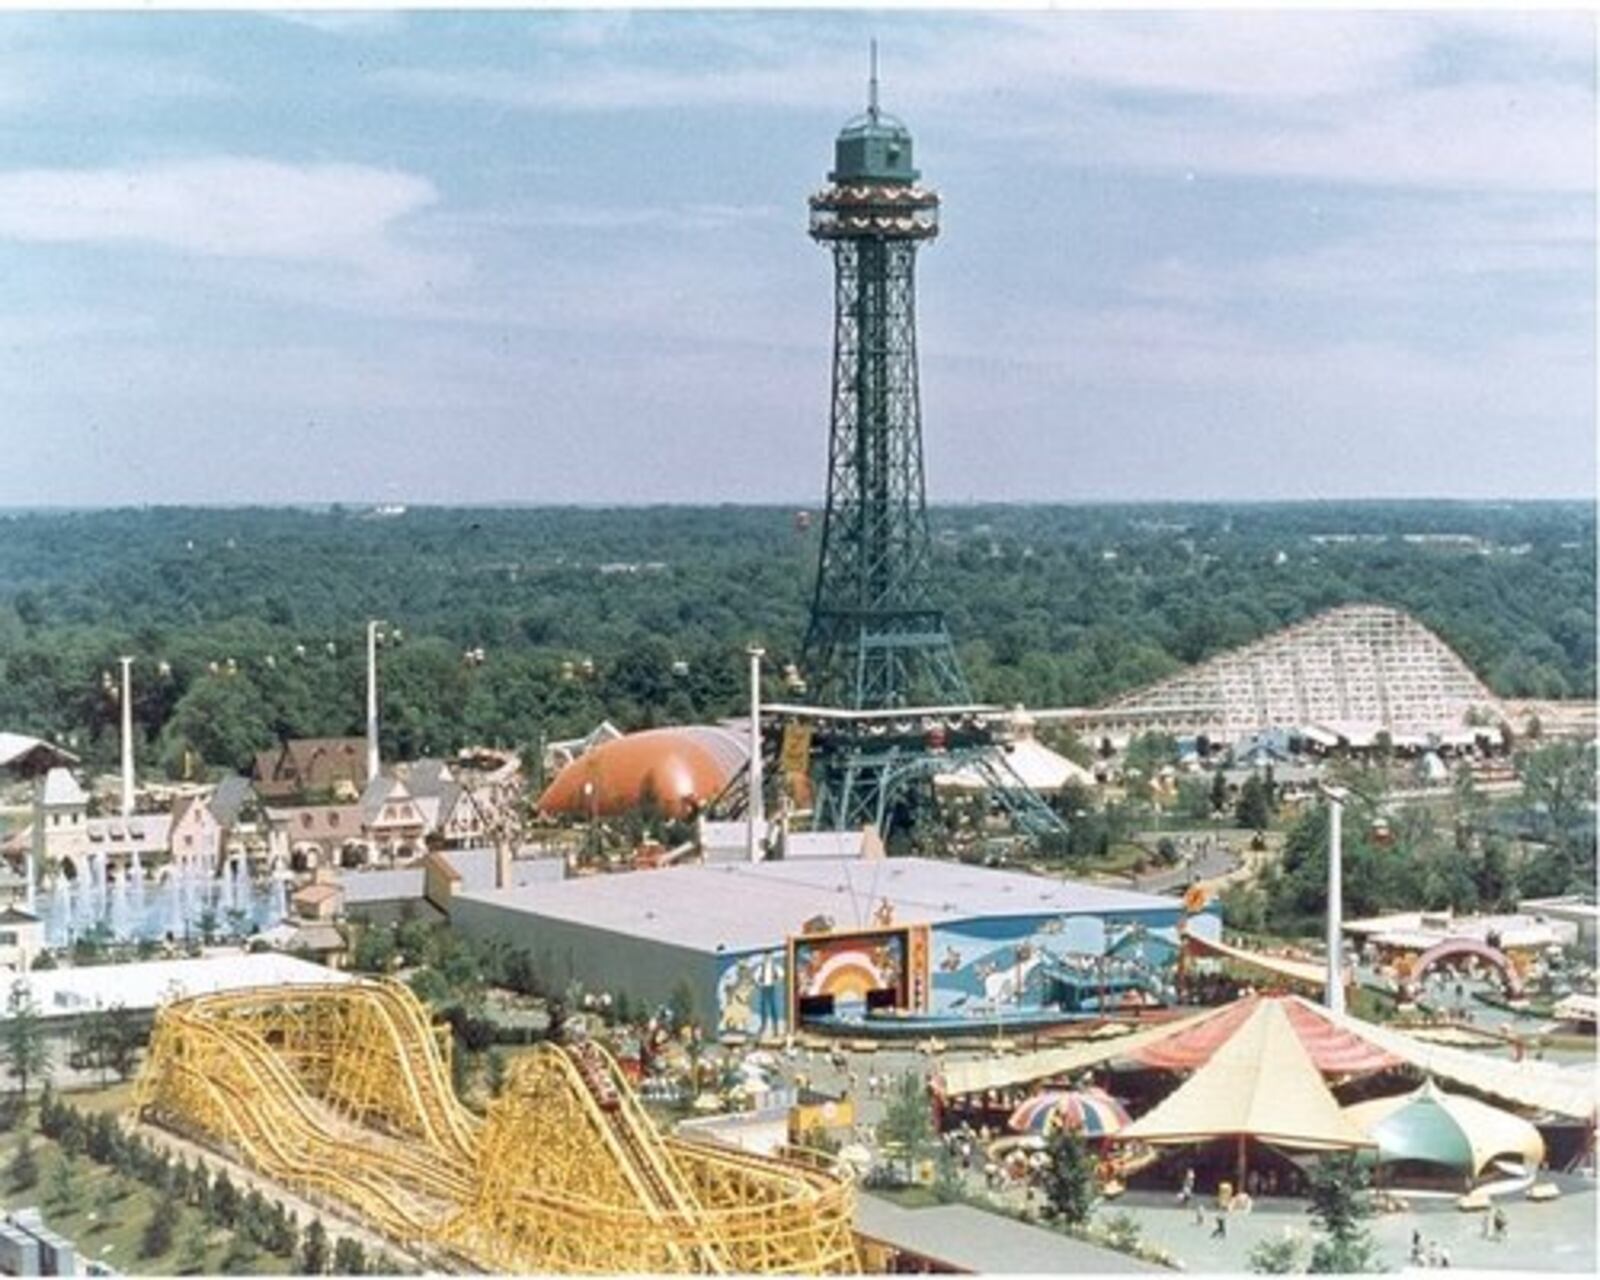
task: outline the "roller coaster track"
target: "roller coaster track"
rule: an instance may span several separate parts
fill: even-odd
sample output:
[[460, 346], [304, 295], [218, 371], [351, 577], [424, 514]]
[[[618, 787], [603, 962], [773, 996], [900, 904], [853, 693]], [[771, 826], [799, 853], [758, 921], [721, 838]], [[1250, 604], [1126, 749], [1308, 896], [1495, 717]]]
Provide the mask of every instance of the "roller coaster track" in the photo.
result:
[[597, 1045], [542, 1046], [516, 1061], [505, 1088], [482, 1120], [462, 1107], [451, 1088], [449, 1051], [408, 989], [388, 982], [261, 989], [185, 1000], [162, 1008], [134, 1100], [139, 1117], [216, 1148], [294, 1191], [343, 1205], [402, 1246], [489, 1271], [824, 1273], [856, 1270], [852, 1184], [831, 1171], [662, 1137], [608, 1053]]

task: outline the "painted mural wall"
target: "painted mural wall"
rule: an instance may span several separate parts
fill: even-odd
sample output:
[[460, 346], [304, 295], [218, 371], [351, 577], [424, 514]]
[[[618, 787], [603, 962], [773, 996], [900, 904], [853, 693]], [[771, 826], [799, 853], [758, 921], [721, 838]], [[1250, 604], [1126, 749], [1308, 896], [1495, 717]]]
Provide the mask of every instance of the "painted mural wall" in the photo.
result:
[[778, 1033], [786, 1029], [788, 1021], [787, 960], [784, 948], [733, 957], [723, 963], [717, 981], [718, 1035], [735, 1034], [758, 1036]]
[[[1076, 980], [1099, 995], [1139, 988], [1164, 1001], [1172, 1000], [1178, 948], [1177, 911], [1136, 917], [1061, 916], [973, 920], [935, 928], [915, 925], [849, 934], [826, 934], [793, 939], [793, 997], [832, 995], [839, 1013], [864, 1012], [867, 991], [895, 989], [901, 1008], [938, 1014], [983, 1016], [999, 1010], [1038, 1009], [1059, 979]], [[787, 1031], [791, 1016], [790, 957], [786, 948], [729, 957], [722, 962], [716, 985], [719, 1034], [766, 1035]], [[1221, 922], [1214, 910], [1190, 916], [1187, 928], [1204, 937], [1221, 938]]]
[[[932, 930], [931, 1013], [979, 1015], [997, 1010], [1040, 1008], [1060, 981], [1094, 991], [1093, 1004], [1127, 990], [1143, 990], [1164, 1003], [1173, 1001], [1178, 950], [1177, 911], [1134, 918], [1071, 916], [970, 920]], [[1188, 928], [1203, 936], [1220, 937], [1221, 919], [1209, 912], [1189, 917]]]

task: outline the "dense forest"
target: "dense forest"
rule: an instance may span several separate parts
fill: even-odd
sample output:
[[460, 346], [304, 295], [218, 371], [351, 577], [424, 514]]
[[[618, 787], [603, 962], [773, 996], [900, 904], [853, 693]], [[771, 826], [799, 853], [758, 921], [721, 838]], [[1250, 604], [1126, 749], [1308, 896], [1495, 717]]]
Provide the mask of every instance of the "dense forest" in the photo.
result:
[[[137, 657], [136, 713], [146, 765], [233, 767], [276, 737], [360, 731], [364, 620], [383, 617], [403, 635], [383, 653], [385, 751], [399, 755], [445, 751], [475, 740], [526, 746], [586, 729], [605, 715], [627, 727], [732, 713], [741, 706], [742, 647], [759, 638], [780, 665], [798, 658], [822, 523], [778, 508], [410, 509], [402, 513], [341, 509], [152, 509], [0, 515], [0, 727], [68, 740], [92, 763], [114, 760], [117, 706], [109, 685], [119, 652]], [[1266, 505], [966, 506], [932, 511], [939, 590], [976, 696], [992, 702], [1086, 706], [1339, 603], [1376, 600], [1409, 610], [1444, 637], [1502, 696], [1585, 697], [1595, 694], [1595, 517], [1590, 504], [1405, 502]]]

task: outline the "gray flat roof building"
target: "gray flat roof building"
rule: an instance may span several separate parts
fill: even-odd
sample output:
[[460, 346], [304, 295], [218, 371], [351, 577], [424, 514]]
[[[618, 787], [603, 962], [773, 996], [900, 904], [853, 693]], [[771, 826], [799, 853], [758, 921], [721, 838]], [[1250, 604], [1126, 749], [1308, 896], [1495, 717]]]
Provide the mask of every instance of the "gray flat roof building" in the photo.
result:
[[894, 923], [935, 925], [971, 919], [1170, 912], [1178, 905], [1172, 897], [931, 859], [895, 858], [868, 860], [812, 860], [673, 867], [520, 886], [510, 890], [461, 890], [457, 899], [524, 912], [531, 916], [712, 953], [753, 951], [779, 946], [807, 921], [825, 915], [839, 931], [874, 928], [880, 903], [889, 902]]
[[[1037, 1006], [1050, 995], [1052, 963], [1070, 956], [1108, 956], [1112, 942], [1128, 930], [1167, 935], [1162, 955], [1174, 953], [1182, 902], [1155, 894], [923, 858], [809, 858], [670, 867], [492, 889], [457, 887], [448, 910], [453, 928], [527, 953], [544, 982], [558, 990], [570, 983], [659, 1005], [690, 992], [696, 1019], [724, 1034], [770, 1035], [838, 1005], [851, 1010], [863, 1001], [905, 1014], [960, 1019]], [[1200, 931], [1219, 932], [1219, 921], [1209, 915], [1192, 923]], [[1170, 977], [1151, 975], [1151, 989], [1170, 987]]]

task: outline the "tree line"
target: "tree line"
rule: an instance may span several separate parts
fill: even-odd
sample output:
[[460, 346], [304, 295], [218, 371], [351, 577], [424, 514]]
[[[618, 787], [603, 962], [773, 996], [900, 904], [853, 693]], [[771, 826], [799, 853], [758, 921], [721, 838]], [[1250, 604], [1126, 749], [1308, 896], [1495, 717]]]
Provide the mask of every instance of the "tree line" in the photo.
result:
[[[178, 774], [248, 765], [252, 753], [283, 737], [359, 733], [363, 714], [364, 620], [388, 618], [404, 635], [382, 654], [385, 752], [396, 756], [443, 753], [475, 741], [533, 748], [543, 739], [580, 733], [607, 716], [626, 728], [736, 714], [742, 705], [743, 648], [757, 638], [770, 650], [775, 694], [785, 664], [799, 661], [821, 521], [803, 527], [787, 509], [729, 508], [415, 509], [390, 520], [342, 509], [161, 509], [16, 515], [0, 519], [0, 725], [72, 742], [91, 764], [110, 765], [117, 755], [116, 656], [137, 656], [134, 712], [142, 766]], [[1440, 634], [1503, 696], [1587, 697], [1595, 694], [1594, 513], [1585, 503], [1314, 503], [1252, 506], [959, 507], [932, 511], [937, 589], [976, 697], [999, 704], [1090, 705], [1343, 602], [1376, 601], [1408, 610]]]

